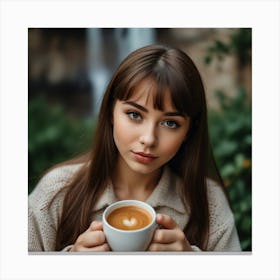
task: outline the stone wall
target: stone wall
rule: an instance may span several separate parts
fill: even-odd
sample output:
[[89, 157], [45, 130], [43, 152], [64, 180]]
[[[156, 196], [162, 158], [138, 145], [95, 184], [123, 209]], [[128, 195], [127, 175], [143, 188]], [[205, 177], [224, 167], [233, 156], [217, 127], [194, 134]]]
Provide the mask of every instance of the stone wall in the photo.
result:
[[220, 89], [230, 96], [234, 96], [239, 86], [243, 86], [245, 88], [248, 95], [248, 99], [251, 100], [251, 93], [252, 89], [251, 80], [251, 63], [246, 64], [244, 67], [240, 68], [237, 56], [232, 54], [225, 56], [222, 61], [218, 61], [218, 59], [214, 59], [209, 65], [206, 65], [205, 60], [207, 49], [213, 44], [215, 40], [220, 40], [224, 42], [228, 42], [230, 36], [236, 29], [224, 28], [176, 28], [172, 29], [167, 29], [157, 33], [159, 34], [158, 41], [162, 43], [176, 45], [183, 50], [193, 59], [201, 74], [203, 81], [209, 106], [216, 108], [218, 107], [217, 101], [215, 97], [215, 92]]

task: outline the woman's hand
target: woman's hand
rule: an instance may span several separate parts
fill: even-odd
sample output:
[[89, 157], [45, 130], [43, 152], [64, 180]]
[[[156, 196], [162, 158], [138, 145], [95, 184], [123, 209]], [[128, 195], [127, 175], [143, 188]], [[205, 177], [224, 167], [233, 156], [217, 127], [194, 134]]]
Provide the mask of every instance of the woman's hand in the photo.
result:
[[110, 251], [110, 248], [106, 240], [103, 230], [103, 226], [101, 221], [93, 221], [88, 229], [78, 237], [74, 245], [71, 249], [70, 251], [74, 252], [81, 251]]
[[184, 233], [170, 216], [162, 214], [157, 214], [157, 224], [161, 226], [162, 228], [155, 231], [152, 241], [147, 251], [193, 251]]

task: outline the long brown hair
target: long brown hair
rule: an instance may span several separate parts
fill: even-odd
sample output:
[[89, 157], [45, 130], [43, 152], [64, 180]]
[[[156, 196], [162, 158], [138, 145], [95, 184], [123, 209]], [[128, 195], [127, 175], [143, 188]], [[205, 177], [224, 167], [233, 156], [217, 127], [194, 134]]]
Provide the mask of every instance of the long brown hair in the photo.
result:
[[70, 183], [61, 190], [65, 192], [62, 213], [58, 225], [56, 241], [56, 250], [60, 250], [69, 244], [73, 244], [79, 235], [87, 229], [91, 221], [92, 206], [97, 202], [107, 185], [115, 165], [118, 154], [112, 135], [112, 113], [116, 100], [127, 100], [132, 95], [135, 88], [140, 82], [147, 78], [152, 78], [157, 86], [154, 102], [155, 108], [162, 110], [164, 94], [169, 88], [174, 105], [178, 111], [189, 116], [191, 121], [191, 125], [186, 139], [173, 159], [166, 164], [181, 178], [183, 183], [181, 192], [183, 204], [190, 209], [190, 219], [184, 231], [190, 243], [206, 250], [209, 233], [209, 215], [207, 194], [206, 179], [209, 175], [209, 163], [213, 166], [221, 187], [224, 188], [214, 161], [211, 151], [208, 134], [207, 114], [205, 94], [203, 84], [199, 72], [189, 56], [180, 50], [158, 45], [151, 45], [137, 50], [130, 54], [120, 65], [114, 74], [108, 86], [103, 99], [100, 111], [92, 150], [80, 161], [85, 163], [77, 173]]

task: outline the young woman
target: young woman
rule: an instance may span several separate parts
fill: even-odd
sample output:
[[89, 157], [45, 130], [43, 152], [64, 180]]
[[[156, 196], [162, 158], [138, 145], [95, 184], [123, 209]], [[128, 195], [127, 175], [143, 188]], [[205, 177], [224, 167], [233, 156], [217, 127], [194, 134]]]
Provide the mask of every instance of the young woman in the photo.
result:
[[163, 46], [152, 45], [137, 50], [129, 55], [121, 64], [113, 76], [104, 95], [92, 150], [86, 155], [55, 167], [43, 177], [29, 198], [29, 251], [111, 251], [103, 232], [101, 217], [105, 208], [114, 201], [126, 199], [135, 199], [145, 201], [155, 208], [159, 227], [155, 232], [148, 251], [241, 251], [240, 246], [232, 212], [229, 205], [225, 189], [214, 162], [211, 151], [208, 134], [206, 101], [204, 89], [199, 72], [190, 58], [180, 50]]

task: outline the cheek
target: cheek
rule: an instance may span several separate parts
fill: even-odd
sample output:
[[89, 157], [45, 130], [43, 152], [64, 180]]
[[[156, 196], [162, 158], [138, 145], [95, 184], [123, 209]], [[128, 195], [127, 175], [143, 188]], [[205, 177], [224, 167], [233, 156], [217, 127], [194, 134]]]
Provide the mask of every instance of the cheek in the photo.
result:
[[125, 120], [119, 119], [118, 120], [114, 122], [113, 130], [113, 134], [114, 140], [118, 148], [126, 145], [131, 141], [133, 137], [131, 128], [130, 128]]
[[164, 141], [164, 143], [162, 143], [162, 150], [163, 148], [166, 155], [166, 156], [172, 158], [177, 152], [181, 146], [184, 140], [184, 136], [183, 136], [173, 139], [174, 138], [169, 138], [169, 141]]
[[119, 146], [123, 141], [123, 126], [119, 125], [119, 123], [117, 122], [115, 122], [113, 128], [113, 134], [114, 140], [117, 146]]

